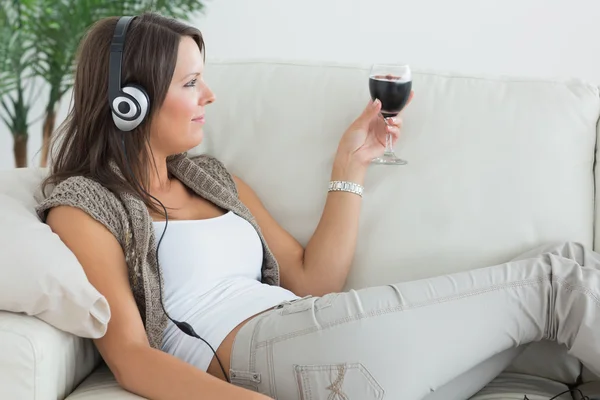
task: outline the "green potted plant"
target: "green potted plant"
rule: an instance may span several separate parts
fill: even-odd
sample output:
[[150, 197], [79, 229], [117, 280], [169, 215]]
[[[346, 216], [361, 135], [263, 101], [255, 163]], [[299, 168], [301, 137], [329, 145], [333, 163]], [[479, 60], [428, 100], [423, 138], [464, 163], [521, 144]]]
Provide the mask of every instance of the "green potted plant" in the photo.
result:
[[30, 66], [34, 58], [33, 39], [26, 27], [28, 23], [27, 16], [27, 11], [35, 0], [3, 0], [0, 9], [0, 119], [13, 138], [13, 150], [16, 167], [27, 167], [27, 152], [28, 130], [32, 122], [29, 118], [30, 111], [36, 96], [33, 92], [36, 88]]

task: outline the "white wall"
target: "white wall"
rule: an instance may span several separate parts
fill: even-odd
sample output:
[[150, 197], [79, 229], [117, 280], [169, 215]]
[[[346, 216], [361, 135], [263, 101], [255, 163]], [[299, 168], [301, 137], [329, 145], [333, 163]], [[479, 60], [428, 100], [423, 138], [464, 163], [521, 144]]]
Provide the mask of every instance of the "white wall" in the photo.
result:
[[320, 59], [347, 62], [405, 61], [418, 68], [452, 70], [469, 73], [481, 73], [544, 76], [575, 76], [600, 83], [600, 2], [596, 0], [306, 0], [299, 1], [280, 0], [214, 0], [206, 18], [199, 24], [206, 36], [209, 57], [282, 57]]
[[[209, 0], [204, 16], [199, 17], [197, 24], [203, 31], [207, 44], [208, 58], [290, 58], [364, 63], [402, 61], [410, 63], [415, 69], [444, 70], [477, 74], [493, 74], [548, 77], [577, 77], [600, 85], [600, 1], [594, 0], [301, 0]], [[0, 125], [0, 169], [13, 168], [12, 139]], [[32, 160], [40, 145], [41, 127], [39, 123], [32, 126], [29, 144], [29, 155]], [[64, 118], [69, 99], [64, 99], [58, 119]], [[32, 114], [38, 115], [42, 108], [41, 103]]]

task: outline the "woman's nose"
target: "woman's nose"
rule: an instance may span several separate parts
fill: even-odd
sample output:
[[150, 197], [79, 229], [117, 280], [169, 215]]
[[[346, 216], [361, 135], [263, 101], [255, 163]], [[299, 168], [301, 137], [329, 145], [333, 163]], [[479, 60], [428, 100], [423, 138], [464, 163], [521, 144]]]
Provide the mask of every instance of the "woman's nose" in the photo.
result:
[[206, 85], [205, 84], [204, 90], [203, 90], [201, 95], [199, 98], [199, 103], [200, 105], [204, 105], [213, 103], [216, 99], [216, 97], [210, 88]]

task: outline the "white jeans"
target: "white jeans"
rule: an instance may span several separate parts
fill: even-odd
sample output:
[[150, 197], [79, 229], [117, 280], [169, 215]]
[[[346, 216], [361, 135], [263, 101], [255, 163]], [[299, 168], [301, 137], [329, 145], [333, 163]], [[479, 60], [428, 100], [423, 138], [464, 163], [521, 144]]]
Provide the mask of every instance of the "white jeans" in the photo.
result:
[[509, 363], [511, 350], [520, 345], [544, 339], [558, 341], [593, 372], [600, 376], [600, 255], [573, 242], [539, 248], [501, 265], [427, 279], [307, 298], [285, 303], [253, 319], [242, 328], [236, 337], [232, 354], [230, 374], [232, 383], [257, 391], [279, 400], [370, 400], [379, 399], [418, 400], [434, 395], [436, 391], [470, 375], [480, 381], [470, 383], [474, 392], [494, 377], [477, 375], [477, 367], [496, 357], [505, 357]]

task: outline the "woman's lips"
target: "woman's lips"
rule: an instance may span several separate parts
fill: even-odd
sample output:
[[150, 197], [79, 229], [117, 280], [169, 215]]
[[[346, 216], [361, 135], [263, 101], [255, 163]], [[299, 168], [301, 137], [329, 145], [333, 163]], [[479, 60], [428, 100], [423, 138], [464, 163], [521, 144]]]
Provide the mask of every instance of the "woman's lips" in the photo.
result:
[[203, 116], [198, 116], [200, 117], [196, 117], [191, 120], [194, 122], [203, 123], [205, 121], [205, 117]]

